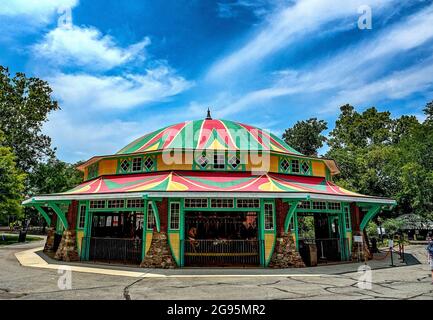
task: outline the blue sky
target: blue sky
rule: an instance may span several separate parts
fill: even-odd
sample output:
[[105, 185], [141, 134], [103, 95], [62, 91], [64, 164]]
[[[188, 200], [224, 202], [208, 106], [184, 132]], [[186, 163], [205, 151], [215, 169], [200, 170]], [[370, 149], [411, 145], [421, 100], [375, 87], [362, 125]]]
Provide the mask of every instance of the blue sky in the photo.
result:
[[[361, 0], [189, 0], [140, 1], [88, 0], [4, 0], [0, 9], [0, 64], [9, 67], [12, 73], [20, 71], [49, 81], [62, 110], [50, 115], [50, 120], [44, 127], [44, 132], [51, 136], [62, 160], [73, 162], [101, 154], [112, 154], [138, 136], [167, 125], [191, 119], [202, 119], [210, 105], [213, 117], [243, 122], [268, 129], [279, 135], [297, 121], [315, 117], [327, 120], [332, 130], [340, 105], [349, 103], [361, 110], [374, 105], [381, 110], [390, 110], [395, 117], [411, 113], [423, 120], [422, 110], [426, 102], [433, 99], [433, 1]], [[358, 29], [358, 20], [365, 11], [365, 5], [372, 10], [372, 29]]]

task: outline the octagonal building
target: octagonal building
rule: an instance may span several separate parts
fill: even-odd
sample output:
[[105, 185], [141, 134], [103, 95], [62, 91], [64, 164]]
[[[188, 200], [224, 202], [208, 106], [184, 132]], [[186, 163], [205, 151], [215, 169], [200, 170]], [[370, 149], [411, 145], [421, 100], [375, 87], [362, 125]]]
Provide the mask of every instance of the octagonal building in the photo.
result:
[[66, 192], [35, 196], [22, 202], [37, 209], [50, 227], [45, 250], [59, 260], [75, 260], [135, 264], [145, 267], [281, 267], [297, 267], [357, 259], [367, 256], [364, 232], [367, 222], [380, 211], [396, 205], [394, 200], [360, 194], [346, 190], [333, 183], [333, 177], [340, 172], [334, 160], [303, 155], [271, 133], [253, 126], [226, 120], [213, 120], [208, 112], [207, 119], [183, 122], [163, 128], [140, 137], [112, 155], [95, 156], [78, 167], [85, 174], [83, 183]]

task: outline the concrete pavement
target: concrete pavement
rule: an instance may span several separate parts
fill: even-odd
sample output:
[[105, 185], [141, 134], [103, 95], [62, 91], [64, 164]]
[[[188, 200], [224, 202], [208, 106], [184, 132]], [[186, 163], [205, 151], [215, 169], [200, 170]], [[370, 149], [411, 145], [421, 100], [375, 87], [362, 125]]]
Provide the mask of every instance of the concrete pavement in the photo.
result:
[[[371, 261], [367, 264], [372, 267], [371, 280], [371, 288], [361, 289], [358, 286], [361, 274], [357, 272], [359, 264], [346, 264], [298, 269], [189, 269], [161, 270], [133, 268], [118, 266], [101, 266], [89, 263], [72, 263], [71, 290], [59, 290], [58, 282], [62, 275], [58, 273], [59, 263], [53, 260], [37, 258], [26, 261], [34, 267], [21, 266], [16, 256], [26, 258], [22, 251], [34, 251], [44, 243], [42, 242], [21, 245], [5, 246], [0, 248], [0, 299], [183, 299], [240, 299], [244, 300], [255, 299], [393, 299], [433, 299], [433, 289], [428, 267], [425, 263], [426, 257], [424, 246], [412, 246], [407, 248], [408, 264], [399, 263], [399, 267], [389, 267], [389, 259]], [[41, 268], [36, 265], [45, 263], [47, 267]]]

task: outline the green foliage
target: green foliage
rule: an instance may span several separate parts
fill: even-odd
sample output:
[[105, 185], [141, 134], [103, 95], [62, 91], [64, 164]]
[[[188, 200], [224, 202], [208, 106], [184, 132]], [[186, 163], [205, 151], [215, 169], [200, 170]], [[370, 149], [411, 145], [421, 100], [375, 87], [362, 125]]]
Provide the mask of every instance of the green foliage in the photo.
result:
[[327, 123], [322, 120], [317, 120], [317, 118], [312, 118], [305, 121], [299, 121], [295, 124], [293, 128], [286, 129], [283, 135], [285, 142], [298, 151], [305, 155], [312, 156], [314, 155], [317, 156], [317, 150], [322, 147], [324, 142], [326, 141], [326, 137], [321, 133], [325, 130], [327, 130]]
[[382, 226], [385, 230], [386, 235], [391, 236], [393, 236], [396, 232], [400, 230], [403, 225], [403, 223], [401, 220], [395, 219], [389, 218], [391, 219], [385, 219], [382, 224]]
[[365, 230], [366, 230], [367, 235], [370, 239], [374, 237], [376, 237], [377, 239], [378, 235], [377, 228], [378, 228], [377, 224], [372, 221], [370, 221], [367, 225]]
[[23, 197], [24, 183], [26, 175], [19, 170], [16, 166], [15, 157], [9, 147], [4, 145], [4, 135], [0, 130], [0, 221], [5, 220], [7, 215], [15, 215], [19, 217], [22, 215], [22, 208], [20, 204]]
[[22, 73], [18, 73], [12, 78], [9, 73], [8, 69], [0, 66], [0, 130], [4, 131], [5, 139], [4, 144], [10, 147], [16, 156], [17, 166], [23, 171], [28, 173], [36, 166], [38, 162], [54, 154], [51, 148], [51, 139], [42, 133], [42, 126], [47, 121], [49, 113], [59, 109], [57, 102], [52, 100], [51, 95], [52, 91], [47, 82], [37, 78], [28, 78]]
[[37, 164], [33, 172], [29, 176], [29, 180], [31, 187], [30, 194], [46, 194], [63, 192], [74, 187], [82, 182], [83, 178], [82, 172], [78, 171], [75, 166], [61, 161], [52, 156], [47, 162]]
[[351, 190], [370, 195], [389, 197], [397, 200], [398, 205], [393, 212], [397, 214], [408, 213], [415, 213], [425, 216], [432, 215], [433, 209], [433, 121], [429, 120], [433, 114], [433, 103], [428, 103], [425, 109], [427, 120], [421, 124], [414, 116], [403, 116], [396, 119], [392, 119], [389, 112], [378, 112], [374, 107], [366, 110], [362, 113], [357, 113], [351, 105], [345, 105], [341, 107], [341, 112], [334, 129], [330, 133], [330, 137], [328, 141], [330, 148], [326, 156], [335, 159], [339, 166], [341, 174], [335, 177], [335, 182]]

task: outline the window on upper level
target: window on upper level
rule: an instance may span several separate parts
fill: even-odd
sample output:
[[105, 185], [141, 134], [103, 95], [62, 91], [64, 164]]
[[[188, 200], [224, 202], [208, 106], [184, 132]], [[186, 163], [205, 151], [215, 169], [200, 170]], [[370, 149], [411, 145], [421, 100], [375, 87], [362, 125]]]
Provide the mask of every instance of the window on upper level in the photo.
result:
[[120, 170], [123, 174], [124, 173], [130, 172], [131, 164], [129, 160], [128, 159], [124, 159], [120, 161]]
[[233, 156], [229, 159], [229, 163], [233, 169], [237, 169], [241, 163], [240, 159], [236, 156]]
[[281, 168], [284, 172], [288, 171], [289, 167], [290, 169], [290, 164], [288, 160], [287, 159], [283, 159], [281, 162]]
[[144, 163], [144, 166], [146, 169], [148, 171], [152, 170], [155, 163], [155, 162], [151, 157], [147, 157]]
[[140, 157], [135, 157], [137, 158], [133, 158], [132, 163], [132, 172], [138, 172], [142, 171], [142, 158]]
[[302, 172], [302, 173], [307, 174], [308, 174], [310, 169], [310, 165], [305, 161], [303, 161], [301, 166]]
[[206, 168], [206, 166], [207, 166], [209, 162], [208, 158], [204, 155], [201, 155], [198, 159], [197, 157], [197, 162], [201, 168]]
[[97, 177], [98, 173], [98, 163], [95, 163], [91, 165], [88, 168], [88, 172], [87, 179], [92, 179], [96, 177]]
[[291, 172], [294, 173], [298, 173], [300, 172], [299, 161], [300, 160], [294, 159], [292, 160], [291, 161]]
[[225, 169], [225, 155], [223, 154], [214, 154], [214, 158], [213, 167], [215, 169]]

